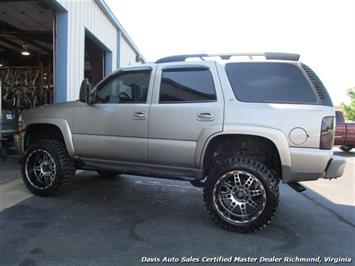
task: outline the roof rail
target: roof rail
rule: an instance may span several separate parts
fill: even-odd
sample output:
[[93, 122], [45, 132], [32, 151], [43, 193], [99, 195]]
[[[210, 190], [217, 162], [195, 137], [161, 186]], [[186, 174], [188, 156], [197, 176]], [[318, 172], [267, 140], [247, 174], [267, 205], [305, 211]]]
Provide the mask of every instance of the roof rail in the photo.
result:
[[299, 54], [287, 53], [266, 52], [264, 53], [237, 53], [215, 54], [191, 54], [175, 55], [161, 58], [156, 61], [156, 63], [160, 63], [177, 62], [185, 61], [188, 58], [199, 58], [202, 60], [206, 60], [203, 58], [208, 57], [220, 57], [221, 59], [228, 60], [232, 57], [237, 56], [246, 56], [252, 59], [257, 56], [258, 57], [263, 56], [268, 60], [281, 60], [298, 61], [300, 57], [300, 55]]

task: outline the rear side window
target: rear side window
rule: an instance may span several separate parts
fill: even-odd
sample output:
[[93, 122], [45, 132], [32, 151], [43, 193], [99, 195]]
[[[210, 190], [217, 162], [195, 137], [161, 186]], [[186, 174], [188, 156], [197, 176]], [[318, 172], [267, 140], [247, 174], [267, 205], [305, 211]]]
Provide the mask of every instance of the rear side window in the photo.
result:
[[190, 103], [197, 102], [216, 101], [216, 96], [215, 89], [212, 76], [209, 70], [202, 68], [193, 68], [189, 69], [172, 69], [164, 70], [162, 74], [162, 78], [161, 83], [159, 101], [161, 103]]
[[312, 88], [302, 72], [297, 66], [289, 63], [265, 62], [258, 63], [228, 63], [226, 66], [226, 71], [233, 90], [235, 95], [238, 100], [248, 102], [290, 103], [299, 103], [312, 104], [317, 103], [317, 99]]

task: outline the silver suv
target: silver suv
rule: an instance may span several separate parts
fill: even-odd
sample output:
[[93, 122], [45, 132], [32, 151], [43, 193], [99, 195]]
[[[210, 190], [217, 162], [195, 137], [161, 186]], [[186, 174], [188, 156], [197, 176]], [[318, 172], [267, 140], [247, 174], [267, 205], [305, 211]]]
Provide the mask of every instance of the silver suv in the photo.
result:
[[92, 88], [86, 79], [82, 83], [79, 101], [40, 107], [25, 113], [20, 117], [20, 127], [24, 130], [22, 174], [24, 182], [30, 191], [37, 195], [48, 196], [57, 192], [62, 185], [74, 175], [76, 169], [96, 170], [101, 176], [107, 177], [123, 173], [191, 181], [192, 185], [204, 187], [204, 201], [208, 211], [214, 220], [225, 229], [240, 232], [251, 232], [263, 228], [273, 217], [279, 201], [279, 182], [287, 183], [300, 192], [303, 187], [296, 182], [324, 178], [329, 179], [342, 176], [345, 165], [344, 159], [333, 155], [335, 111], [327, 91], [315, 73], [307, 66], [299, 62], [299, 54], [261, 53], [257, 54], [234, 54], [212, 55], [203, 54], [172, 56], [161, 59], [154, 63], [122, 68], [113, 73]]

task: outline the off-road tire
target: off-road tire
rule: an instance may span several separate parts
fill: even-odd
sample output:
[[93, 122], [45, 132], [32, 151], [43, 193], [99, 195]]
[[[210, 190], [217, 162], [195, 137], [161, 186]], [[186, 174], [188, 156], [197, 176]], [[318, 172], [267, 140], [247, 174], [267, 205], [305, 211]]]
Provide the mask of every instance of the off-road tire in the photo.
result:
[[[22, 159], [21, 165], [21, 169], [23, 180], [27, 188], [34, 194], [40, 196], [51, 196], [55, 194], [64, 187], [68, 186], [72, 178], [75, 174], [75, 166], [73, 161], [71, 160], [63, 143], [57, 140], [49, 139], [45, 139], [37, 142], [31, 145], [26, 151]], [[38, 188], [33, 186], [26, 175], [26, 161], [29, 155], [36, 150], [44, 150], [50, 154], [53, 158], [55, 162], [55, 166], [56, 174], [53, 183], [49, 187], [45, 188]]]
[[351, 146], [344, 145], [340, 146], [340, 149], [345, 152], [350, 152], [351, 151], [353, 147]]
[[117, 177], [120, 173], [116, 171], [106, 170], [98, 170], [96, 171], [100, 177], [107, 179], [112, 179]]
[[[263, 229], [273, 218], [277, 209], [279, 198], [279, 190], [278, 185], [279, 181], [276, 179], [271, 170], [259, 161], [249, 157], [237, 155], [232, 156], [214, 161], [205, 184], [204, 193], [204, 200], [207, 210], [215, 222], [224, 229], [236, 232], [247, 233]], [[222, 217], [223, 215], [218, 212], [213, 200], [214, 189], [219, 179], [223, 177], [227, 173], [233, 172], [231, 171], [243, 171], [249, 173], [259, 180], [263, 187], [266, 194], [266, 198], [264, 208], [260, 215], [256, 219], [249, 222], [236, 224], [229, 221]]]

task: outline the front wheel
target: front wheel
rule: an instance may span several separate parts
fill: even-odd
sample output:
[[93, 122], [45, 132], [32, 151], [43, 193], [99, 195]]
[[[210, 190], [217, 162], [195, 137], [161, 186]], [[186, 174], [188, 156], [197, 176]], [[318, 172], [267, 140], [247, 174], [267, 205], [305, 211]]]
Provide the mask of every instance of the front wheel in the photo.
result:
[[55, 194], [62, 186], [67, 181], [75, 174], [75, 169], [74, 164], [68, 155], [65, 147], [60, 141], [47, 139], [46, 140], [42, 140], [35, 143], [29, 147], [24, 155], [22, 163], [22, 174], [23, 180], [26, 186], [33, 194], [41, 196], [49, 196]]
[[343, 145], [339, 148], [343, 151], [346, 152], [350, 152], [351, 151], [353, 147], [351, 146]]
[[258, 161], [248, 157], [241, 156], [237, 156], [215, 161], [207, 179], [204, 191], [204, 201], [207, 209], [213, 219], [223, 228], [227, 230], [239, 232], [252, 232], [264, 228], [272, 219], [277, 209], [279, 197], [278, 182], [268, 168]]

